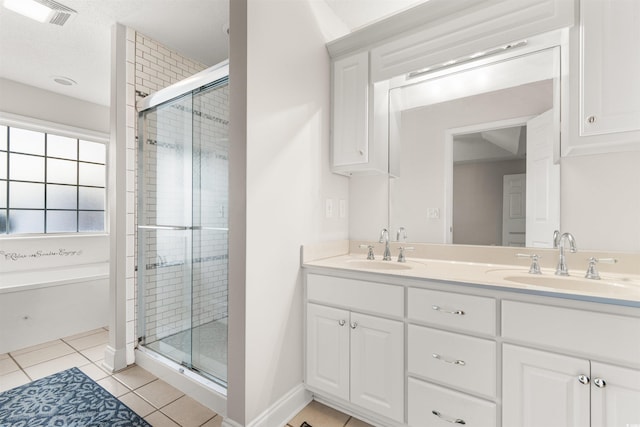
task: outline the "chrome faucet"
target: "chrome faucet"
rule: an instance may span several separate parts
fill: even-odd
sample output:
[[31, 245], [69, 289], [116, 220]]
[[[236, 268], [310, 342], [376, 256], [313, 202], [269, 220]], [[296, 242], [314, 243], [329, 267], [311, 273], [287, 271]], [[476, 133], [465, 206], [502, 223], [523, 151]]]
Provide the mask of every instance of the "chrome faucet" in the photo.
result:
[[[397, 236], [396, 241], [402, 244], [406, 244], [407, 236], [405, 227], [400, 226], [397, 232]], [[397, 261], [401, 263], [406, 262], [405, 251], [414, 249], [413, 247], [399, 246], [399, 252]]]
[[559, 248], [559, 259], [555, 274], [562, 276], [567, 276], [569, 275], [564, 252], [565, 240], [569, 242], [570, 252], [573, 253], [577, 252], [577, 249], [574, 236], [570, 233], [563, 233], [561, 236], [557, 229], [554, 233], [554, 248]]
[[380, 237], [379, 239], [379, 243], [385, 243], [385, 246], [383, 256], [383, 261], [387, 261], [391, 260], [391, 256], [389, 244], [389, 231], [385, 228], [384, 227], [381, 231]]

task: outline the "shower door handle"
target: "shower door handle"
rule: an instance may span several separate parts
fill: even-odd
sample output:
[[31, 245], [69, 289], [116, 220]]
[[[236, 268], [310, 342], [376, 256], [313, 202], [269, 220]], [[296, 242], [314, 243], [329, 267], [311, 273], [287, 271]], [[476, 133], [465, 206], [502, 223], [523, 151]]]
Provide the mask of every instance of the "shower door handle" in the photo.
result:
[[154, 225], [156, 226], [138, 226], [138, 229], [143, 229], [162, 230], [188, 230], [192, 227], [182, 226], [158, 225]]
[[196, 230], [215, 231], [224, 231], [226, 232], [230, 230], [228, 228], [220, 227], [213, 227], [199, 226], [195, 226], [193, 227], [189, 227], [189, 229]]

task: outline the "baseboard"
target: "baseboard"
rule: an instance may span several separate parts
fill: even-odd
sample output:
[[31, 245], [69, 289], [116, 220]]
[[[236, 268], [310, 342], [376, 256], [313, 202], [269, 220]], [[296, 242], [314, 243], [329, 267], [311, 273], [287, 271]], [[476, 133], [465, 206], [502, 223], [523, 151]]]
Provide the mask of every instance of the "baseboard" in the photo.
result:
[[222, 422], [221, 427], [243, 427], [242, 425], [228, 418], [224, 418]]
[[[302, 409], [311, 402], [313, 395], [304, 386], [304, 384], [299, 384], [282, 397], [247, 425], [247, 427], [265, 427], [284, 426]], [[241, 427], [236, 424], [225, 425], [226, 419], [223, 423], [223, 427]]]
[[127, 366], [126, 355], [126, 348], [115, 349], [109, 345], [107, 345], [102, 365], [107, 370], [112, 373], [125, 368]]

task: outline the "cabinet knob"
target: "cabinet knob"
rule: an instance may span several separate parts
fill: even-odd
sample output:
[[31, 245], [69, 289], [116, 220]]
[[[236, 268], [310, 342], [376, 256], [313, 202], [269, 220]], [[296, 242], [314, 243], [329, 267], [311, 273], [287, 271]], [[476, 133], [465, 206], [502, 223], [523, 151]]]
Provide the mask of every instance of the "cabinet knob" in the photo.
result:
[[589, 116], [588, 118], [587, 116], [586, 122], [590, 124], [594, 123], [596, 121], [596, 117], [594, 116]]
[[350, 325], [351, 329], [356, 329], [358, 325], [357, 321], [353, 321], [355, 322], [351, 322]]
[[360, 156], [363, 156], [364, 154], [364, 150], [360, 149], [359, 148], [358, 152]]
[[443, 415], [438, 411], [434, 410], [431, 410], [432, 414], [436, 416], [442, 420], [453, 424], [464, 425], [466, 425], [466, 422], [462, 419], [450, 417]]
[[582, 384], [588, 384], [590, 382], [590, 378], [586, 375], [579, 375], [578, 377], [578, 381]]
[[604, 379], [600, 378], [596, 378], [595, 380], [594, 378], [594, 383], [598, 388], [602, 388], [606, 387], [606, 382]]
[[346, 322], [344, 319], [342, 319], [338, 321], [339, 326], [344, 326]]

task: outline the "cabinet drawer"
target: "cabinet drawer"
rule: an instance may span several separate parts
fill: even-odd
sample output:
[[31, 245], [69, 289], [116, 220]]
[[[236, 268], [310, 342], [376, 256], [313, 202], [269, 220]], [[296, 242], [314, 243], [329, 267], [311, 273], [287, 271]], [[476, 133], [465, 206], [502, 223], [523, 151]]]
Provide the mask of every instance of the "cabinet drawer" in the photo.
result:
[[435, 325], [495, 336], [496, 332], [496, 301], [490, 298], [414, 288], [408, 288], [408, 319], [425, 322]]
[[496, 346], [495, 342], [432, 329], [409, 324], [408, 329], [408, 368], [409, 374], [414, 374], [429, 378], [444, 384], [492, 397], [496, 397]]
[[488, 427], [496, 427], [496, 407], [494, 403], [436, 386], [432, 384], [412, 378], [408, 378], [408, 424], [412, 427], [441, 427], [445, 425], [462, 425]]
[[335, 305], [351, 309], [358, 310], [396, 317], [404, 317], [404, 287], [350, 279], [312, 274], [308, 274], [307, 279], [307, 297], [309, 301]]
[[558, 349], [591, 358], [617, 362], [624, 364], [639, 365], [640, 355], [640, 318], [566, 308], [511, 301], [502, 301], [502, 334], [504, 338]]

